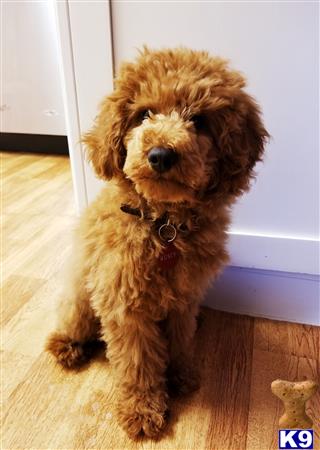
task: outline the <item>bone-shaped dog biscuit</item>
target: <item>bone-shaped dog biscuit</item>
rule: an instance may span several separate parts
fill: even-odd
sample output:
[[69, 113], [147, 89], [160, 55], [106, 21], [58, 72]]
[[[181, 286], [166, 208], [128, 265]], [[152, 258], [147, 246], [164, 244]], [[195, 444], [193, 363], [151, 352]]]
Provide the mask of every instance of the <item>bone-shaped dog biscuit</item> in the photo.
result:
[[318, 384], [316, 382], [309, 380], [298, 382], [291, 382], [283, 380], [274, 380], [271, 385], [271, 389], [274, 395], [275, 395], [283, 401], [285, 411], [279, 421], [279, 427], [289, 429], [304, 429], [311, 428], [313, 424], [312, 420], [306, 413], [306, 401], [315, 393], [318, 388]]

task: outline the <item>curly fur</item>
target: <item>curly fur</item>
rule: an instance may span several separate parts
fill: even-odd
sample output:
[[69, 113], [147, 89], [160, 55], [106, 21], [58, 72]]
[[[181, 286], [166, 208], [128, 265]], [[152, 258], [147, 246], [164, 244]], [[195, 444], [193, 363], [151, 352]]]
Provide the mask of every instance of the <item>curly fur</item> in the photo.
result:
[[[243, 90], [245, 83], [243, 76], [229, 68], [227, 62], [203, 52], [184, 49], [153, 51], [144, 48], [135, 62], [123, 64], [115, 84], [114, 92], [103, 100], [99, 114], [92, 129], [83, 138], [88, 156], [98, 176], [110, 181], [95, 202], [91, 204], [83, 216], [77, 231], [69, 280], [59, 307], [57, 331], [48, 338], [47, 347], [65, 367], [77, 366], [88, 358], [87, 343], [99, 338], [108, 343], [108, 357], [113, 365], [118, 383], [118, 420], [132, 438], [141, 433], [154, 438], [165, 427], [169, 387], [183, 393], [196, 387], [197, 380], [190, 363], [191, 344], [195, 329], [199, 303], [210, 280], [218, 275], [229, 259], [225, 248], [230, 206], [239, 195], [248, 189], [255, 163], [261, 159], [268, 134], [264, 128], [256, 102]], [[166, 272], [157, 263], [164, 248], [153, 226], [165, 212], [173, 224], [184, 224], [187, 233], [178, 231], [174, 246], [180, 251], [179, 263]], [[160, 176], [148, 164], [147, 152], [158, 145], [173, 149], [180, 156], [178, 164]], [[151, 215], [153, 222], [120, 211], [121, 204], [127, 204]]]

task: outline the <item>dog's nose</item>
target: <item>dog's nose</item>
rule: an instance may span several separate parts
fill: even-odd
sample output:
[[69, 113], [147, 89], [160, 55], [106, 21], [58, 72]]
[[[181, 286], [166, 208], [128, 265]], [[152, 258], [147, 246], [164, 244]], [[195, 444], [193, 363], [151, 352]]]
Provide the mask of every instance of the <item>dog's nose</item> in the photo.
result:
[[178, 155], [173, 150], [165, 148], [159, 147], [154, 147], [149, 151], [148, 156], [148, 160], [153, 170], [158, 171], [156, 172], [162, 173], [170, 170], [172, 166], [176, 163], [178, 159]]

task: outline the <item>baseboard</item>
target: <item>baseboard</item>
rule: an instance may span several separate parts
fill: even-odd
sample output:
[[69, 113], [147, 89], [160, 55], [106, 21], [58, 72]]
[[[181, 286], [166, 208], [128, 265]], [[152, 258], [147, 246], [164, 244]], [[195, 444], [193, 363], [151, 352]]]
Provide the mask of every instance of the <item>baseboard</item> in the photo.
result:
[[1, 133], [0, 138], [0, 151], [25, 152], [52, 154], [58, 154], [67, 155], [69, 154], [67, 137], [58, 135], [29, 134], [21, 133]]
[[320, 326], [320, 283], [319, 276], [313, 275], [266, 270], [258, 270], [229, 266], [216, 282], [212, 284], [207, 293], [204, 304], [212, 308], [229, 312], [286, 321]]
[[249, 269], [261, 269], [265, 270], [298, 273], [306, 273], [316, 275], [320, 274], [319, 247], [319, 239], [300, 236], [271, 235], [250, 233], [237, 232], [229, 231], [228, 251], [231, 256], [231, 261], [230, 265], [238, 267], [245, 267]]

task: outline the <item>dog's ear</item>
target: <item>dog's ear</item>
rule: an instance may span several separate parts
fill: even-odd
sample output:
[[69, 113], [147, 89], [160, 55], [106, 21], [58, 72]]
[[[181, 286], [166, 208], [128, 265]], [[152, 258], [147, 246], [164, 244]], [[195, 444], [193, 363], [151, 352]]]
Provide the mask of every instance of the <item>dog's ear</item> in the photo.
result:
[[115, 93], [104, 99], [101, 104], [100, 111], [91, 130], [82, 137], [82, 141], [85, 145], [87, 158], [92, 164], [96, 173], [99, 177], [107, 180], [122, 173], [122, 168], [125, 161], [126, 152], [123, 143], [123, 139], [126, 128], [126, 117], [121, 107], [122, 103]]
[[213, 115], [210, 127], [218, 153], [218, 159], [215, 165], [212, 181], [212, 191], [234, 196], [238, 196], [249, 188], [250, 178], [254, 176], [253, 169], [256, 163], [262, 159], [265, 144], [269, 135], [262, 122], [260, 109], [254, 99], [244, 92], [242, 90], [239, 94], [228, 107], [224, 108], [215, 115]]

